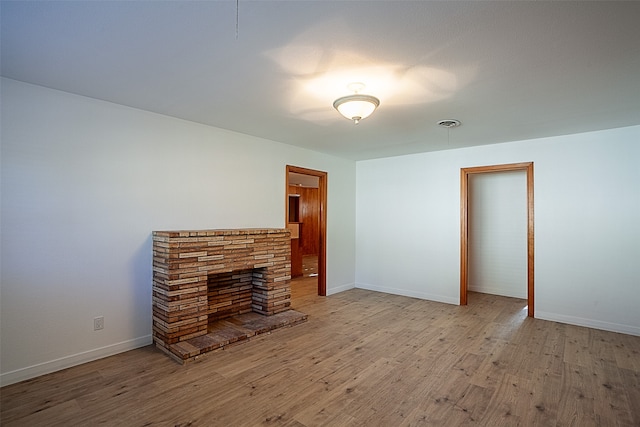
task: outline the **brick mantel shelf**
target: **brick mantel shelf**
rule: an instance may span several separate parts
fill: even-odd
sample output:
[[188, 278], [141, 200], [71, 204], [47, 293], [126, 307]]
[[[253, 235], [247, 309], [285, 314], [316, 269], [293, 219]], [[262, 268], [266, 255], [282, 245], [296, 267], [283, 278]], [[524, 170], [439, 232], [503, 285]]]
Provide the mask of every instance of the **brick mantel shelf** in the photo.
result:
[[281, 322], [293, 324], [307, 319], [305, 315], [288, 317], [285, 312], [290, 311], [301, 315], [290, 308], [290, 290], [291, 268], [290, 233], [289, 229], [235, 229], [223, 230], [153, 231], [153, 339], [157, 347], [181, 362], [192, 359], [202, 353], [221, 347], [208, 334], [209, 314], [218, 309], [209, 306], [208, 297], [210, 276], [219, 274], [250, 270], [241, 277], [250, 284], [250, 311], [265, 316], [281, 316]]

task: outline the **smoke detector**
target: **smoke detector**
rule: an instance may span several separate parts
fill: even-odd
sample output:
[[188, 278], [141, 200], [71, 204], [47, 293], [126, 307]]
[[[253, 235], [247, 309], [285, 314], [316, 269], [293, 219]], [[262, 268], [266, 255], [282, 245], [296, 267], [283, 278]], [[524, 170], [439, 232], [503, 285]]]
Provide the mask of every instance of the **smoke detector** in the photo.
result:
[[458, 127], [461, 125], [461, 121], [454, 119], [446, 119], [438, 122], [437, 124], [442, 127], [449, 129], [453, 128]]

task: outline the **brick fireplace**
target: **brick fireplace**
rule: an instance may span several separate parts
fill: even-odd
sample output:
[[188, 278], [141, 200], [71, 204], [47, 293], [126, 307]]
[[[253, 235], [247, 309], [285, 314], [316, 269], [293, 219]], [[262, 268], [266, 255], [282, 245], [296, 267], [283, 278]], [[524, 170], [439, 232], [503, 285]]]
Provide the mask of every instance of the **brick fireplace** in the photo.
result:
[[288, 229], [237, 229], [227, 230], [153, 231], [153, 339], [157, 347], [180, 362], [191, 360], [204, 353], [279, 327], [292, 325], [306, 320], [306, 315], [290, 309], [290, 290], [291, 268], [290, 233]]

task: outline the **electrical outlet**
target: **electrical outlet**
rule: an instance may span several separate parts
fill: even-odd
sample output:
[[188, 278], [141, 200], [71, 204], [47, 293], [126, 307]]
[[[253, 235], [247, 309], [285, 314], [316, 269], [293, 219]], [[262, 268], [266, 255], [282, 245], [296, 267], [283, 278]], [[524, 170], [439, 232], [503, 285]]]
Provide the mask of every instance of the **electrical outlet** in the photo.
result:
[[94, 317], [94, 331], [100, 330], [104, 329], [104, 316]]

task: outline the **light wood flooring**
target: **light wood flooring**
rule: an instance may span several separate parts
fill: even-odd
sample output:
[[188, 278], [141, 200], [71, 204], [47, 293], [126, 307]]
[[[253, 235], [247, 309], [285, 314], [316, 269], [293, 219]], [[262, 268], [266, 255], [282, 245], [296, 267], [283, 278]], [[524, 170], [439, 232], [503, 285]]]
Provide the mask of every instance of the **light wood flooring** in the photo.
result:
[[640, 426], [640, 337], [636, 337], [527, 318], [524, 300], [472, 293], [467, 308], [357, 289], [326, 297], [316, 297], [316, 280], [305, 276], [292, 284], [293, 308], [310, 315], [308, 321], [208, 355], [188, 365], [180, 366], [151, 346], [142, 348], [2, 388], [0, 413], [2, 426], [338, 426], [451, 426], [468, 425], [495, 426]]

